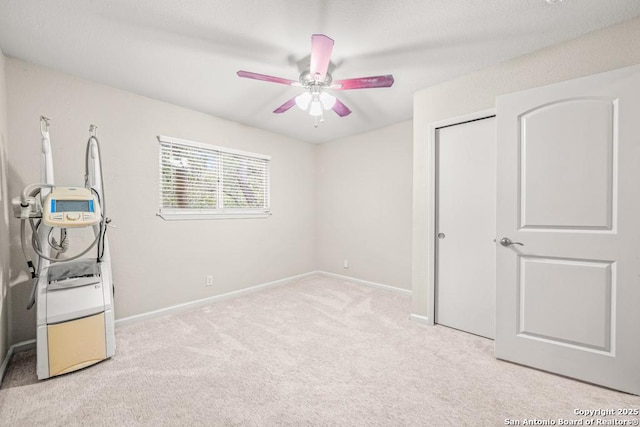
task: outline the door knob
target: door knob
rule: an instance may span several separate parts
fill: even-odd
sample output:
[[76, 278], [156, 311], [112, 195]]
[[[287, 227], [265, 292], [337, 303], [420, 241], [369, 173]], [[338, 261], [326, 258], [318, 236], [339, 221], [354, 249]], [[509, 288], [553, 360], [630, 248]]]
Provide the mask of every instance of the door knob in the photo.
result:
[[511, 245], [517, 245], [524, 246], [524, 244], [519, 242], [515, 242], [508, 238], [508, 237], [504, 237], [500, 240], [500, 244], [503, 246], [507, 247]]
[[442, 239], [441, 240], [445, 238], [445, 234], [443, 233], [438, 233], [437, 235], [438, 239]]

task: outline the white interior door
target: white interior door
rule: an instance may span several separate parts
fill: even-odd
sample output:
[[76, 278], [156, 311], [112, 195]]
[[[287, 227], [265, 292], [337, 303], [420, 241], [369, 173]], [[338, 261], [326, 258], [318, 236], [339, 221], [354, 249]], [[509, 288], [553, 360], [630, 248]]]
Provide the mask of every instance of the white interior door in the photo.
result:
[[499, 97], [497, 101], [498, 171], [497, 236], [524, 244], [497, 245], [497, 304], [496, 357], [640, 395], [640, 65], [619, 70]]
[[437, 223], [436, 296], [435, 319], [436, 323], [490, 338], [495, 336], [495, 257], [496, 173], [496, 145], [495, 116], [436, 129], [437, 187]]

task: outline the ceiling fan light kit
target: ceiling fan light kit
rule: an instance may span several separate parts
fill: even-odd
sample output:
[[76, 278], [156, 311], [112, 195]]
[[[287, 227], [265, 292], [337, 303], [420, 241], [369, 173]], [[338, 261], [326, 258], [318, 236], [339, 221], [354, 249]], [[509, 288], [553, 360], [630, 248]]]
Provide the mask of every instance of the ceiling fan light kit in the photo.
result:
[[332, 76], [328, 71], [334, 40], [325, 35], [315, 33], [312, 37], [312, 44], [309, 69], [302, 72], [297, 81], [240, 70], [236, 74], [241, 77], [304, 88], [305, 92], [289, 100], [277, 108], [273, 112], [277, 114], [284, 113], [295, 105], [307, 112], [314, 117], [314, 126], [317, 127], [319, 123], [324, 121], [324, 111], [332, 110], [340, 117], [344, 117], [352, 113], [349, 108], [333, 95], [326, 90], [346, 90], [370, 88], [390, 87], [395, 82], [392, 75], [365, 77], [342, 80], [333, 82]]

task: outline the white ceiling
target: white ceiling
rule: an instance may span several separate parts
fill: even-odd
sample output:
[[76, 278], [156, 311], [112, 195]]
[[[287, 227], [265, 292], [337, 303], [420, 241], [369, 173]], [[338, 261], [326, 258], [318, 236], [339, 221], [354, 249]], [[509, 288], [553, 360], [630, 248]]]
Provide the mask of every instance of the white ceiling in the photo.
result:
[[[640, 15], [640, 0], [567, 0], [554, 4], [540, 0], [149, 0], [0, 0], [0, 48], [6, 55], [40, 64], [101, 83], [305, 141], [323, 142], [412, 119], [413, 94], [418, 90], [561, 41]], [[329, 110], [324, 123], [314, 129], [312, 117], [295, 107], [284, 114], [276, 115], [271, 112], [302, 89], [236, 77], [236, 71], [244, 70], [297, 80], [300, 70], [298, 66], [310, 54], [310, 38], [312, 33], [324, 33], [335, 40], [332, 58], [334, 80], [391, 73], [396, 78], [393, 87], [334, 92], [354, 113], [342, 119]]]

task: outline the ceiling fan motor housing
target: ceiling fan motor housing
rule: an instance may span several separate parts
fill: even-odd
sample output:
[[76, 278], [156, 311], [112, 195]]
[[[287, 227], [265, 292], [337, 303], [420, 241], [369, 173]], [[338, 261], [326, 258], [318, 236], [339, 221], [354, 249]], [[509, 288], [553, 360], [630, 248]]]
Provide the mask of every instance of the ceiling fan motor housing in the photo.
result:
[[331, 85], [332, 81], [332, 77], [329, 72], [325, 73], [325, 78], [321, 81], [316, 78], [320, 77], [318, 75], [314, 76], [311, 75], [310, 70], [307, 70], [300, 74], [299, 80], [300, 84], [305, 88], [309, 88], [313, 86], [327, 87]]

